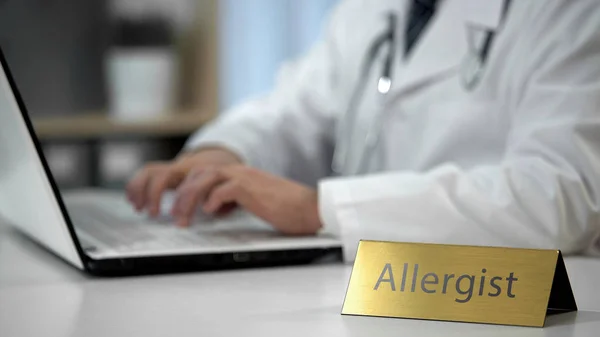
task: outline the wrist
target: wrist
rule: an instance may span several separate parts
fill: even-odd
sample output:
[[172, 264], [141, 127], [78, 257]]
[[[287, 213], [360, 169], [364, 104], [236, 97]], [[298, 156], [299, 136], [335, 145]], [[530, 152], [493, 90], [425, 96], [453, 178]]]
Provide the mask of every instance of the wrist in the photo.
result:
[[227, 153], [233, 155], [229, 150], [221, 146], [214, 146], [202, 146], [191, 149], [188, 149], [181, 153], [177, 156], [177, 160], [186, 161], [193, 160], [200, 156], [208, 155], [218, 153]]
[[216, 164], [240, 164], [243, 162], [239, 156], [225, 147], [217, 146], [204, 146], [199, 148], [193, 149], [182, 153], [176, 158], [175, 162], [183, 166], [192, 166], [200, 162], [213, 162]]

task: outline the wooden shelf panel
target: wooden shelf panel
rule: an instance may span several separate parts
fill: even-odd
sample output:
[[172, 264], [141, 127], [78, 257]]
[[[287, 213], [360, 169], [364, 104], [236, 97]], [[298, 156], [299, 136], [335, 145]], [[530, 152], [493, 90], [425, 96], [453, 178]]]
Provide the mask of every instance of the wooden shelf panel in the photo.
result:
[[36, 118], [32, 119], [37, 136], [40, 140], [65, 139], [88, 139], [119, 136], [134, 136], [153, 137], [176, 136], [184, 136], [189, 135], [213, 119], [212, 115], [208, 114], [192, 113], [186, 112], [184, 113], [175, 113], [169, 116], [141, 121], [123, 121], [112, 119], [105, 114], [96, 113], [71, 116]]

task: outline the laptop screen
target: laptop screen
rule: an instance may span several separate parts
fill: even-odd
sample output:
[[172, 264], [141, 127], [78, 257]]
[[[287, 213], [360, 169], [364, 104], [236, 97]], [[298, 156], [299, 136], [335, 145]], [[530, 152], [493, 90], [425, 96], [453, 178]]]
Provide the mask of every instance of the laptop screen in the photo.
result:
[[0, 70], [0, 192], [0, 216], [10, 224], [16, 226], [39, 243], [79, 268], [83, 269], [82, 258], [83, 254], [78, 244], [72, 227], [65, 216], [66, 212], [57, 188], [41, 150], [38, 140], [33, 131], [25, 105], [20, 96], [1, 49], [0, 60], [2, 66]]

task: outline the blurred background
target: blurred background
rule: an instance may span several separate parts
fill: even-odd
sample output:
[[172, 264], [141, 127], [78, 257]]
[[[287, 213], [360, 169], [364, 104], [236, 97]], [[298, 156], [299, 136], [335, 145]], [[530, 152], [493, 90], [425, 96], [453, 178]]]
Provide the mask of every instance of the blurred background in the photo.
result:
[[339, 0], [0, 0], [0, 44], [31, 116], [51, 168], [59, 185], [64, 189], [90, 187], [121, 188], [131, 175], [145, 162], [153, 160], [167, 160], [176, 155], [190, 134], [221, 113], [244, 100], [271, 89], [276, 70], [284, 60], [302, 55], [317, 38], [331, 9]]

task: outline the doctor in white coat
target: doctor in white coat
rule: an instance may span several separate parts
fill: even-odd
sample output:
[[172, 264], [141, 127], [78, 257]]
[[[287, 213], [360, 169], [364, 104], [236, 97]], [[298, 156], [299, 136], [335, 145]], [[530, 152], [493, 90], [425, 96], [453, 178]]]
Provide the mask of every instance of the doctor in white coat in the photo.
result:
[[281, 231], [291, 235], [331, 232], [343, 239], [346, 260], [353, 261], [359, 239], [563, 249], [564, 253], [600, 253], [600, 1], [594, 0], [438, 0], [344, 0], [338, 5], [320, 41], [303, 57], [284, 66], [274, 89], [267, 95], [252, 100], [228, 112], [191, 137], [182, 155], [170, 162], [150, 164], [138, 172], [128, 185], [128, 196], [136, 208], [156, 214], [163, 191], [177, 189], [172, 213], [184, 227], [197, 209], [213, 214], [237, 205], [262, 218]]

